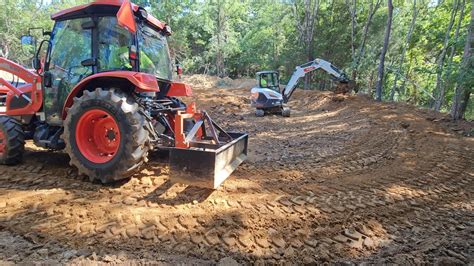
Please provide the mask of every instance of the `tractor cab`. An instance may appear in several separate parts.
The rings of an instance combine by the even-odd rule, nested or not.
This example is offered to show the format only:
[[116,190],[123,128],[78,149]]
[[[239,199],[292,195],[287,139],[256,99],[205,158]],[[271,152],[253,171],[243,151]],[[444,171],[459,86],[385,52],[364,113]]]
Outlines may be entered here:
[[257,79],[258,87],[261,88],[267,88],[272,90],[278,92],[280,91],[279,86],[279,73],[275,71],[260,71],[262,72],[257,72]]
[[62,125],[61,113],[64,104],[73,88],[83,80],[91,75],[108,72],[128,71],[155,76],[161,88],[161,96],[165,95],[172,79],[173,70],[166,37],[171,33],[170,27],[149,15],[144,9],[131,4],[132,12],[131,22],[116,14],[121,7],[120,3],[112,5],[105,1],[97,1],[86,5],[65,10],[52,15],[55,24],[48,41],[48,47],[43,67],[45,92],[44,110],[47,121],[51,124]]

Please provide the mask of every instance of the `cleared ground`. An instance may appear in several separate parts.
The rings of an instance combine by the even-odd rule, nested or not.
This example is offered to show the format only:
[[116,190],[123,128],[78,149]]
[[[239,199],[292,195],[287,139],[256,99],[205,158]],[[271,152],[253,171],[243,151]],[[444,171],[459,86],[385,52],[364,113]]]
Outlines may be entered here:
[[415,263],[473,263],[474,203],[474,139],[463,135],[472,132],[472,124],[451,124],[440,115],[401,104],[379,104],[363,96],[340,96],[329,92],[297,91],[291,102],[294,111],[289,119],[276,116],[256,118],[247,102],[251,81],[228,82],[228,88],[216,88],[226,82],[197,76],[186,79],[195,87],[195,99],[199,107],[208,110],[212,117],[229,129],[248,132],[250,136],[250,158],[216,191],[169,183],[166,157],[154,155],[145,170],[128,181],[110,186],[85,182],[69,164],[68,156],[61,152],[50,152],[36,148],[30,143],[24,164],[16,167],[0,167],[0,262],[67,262],[78,263],[94,261],[113,262],[213,263],[219,261],[223,263],[256,261],[267,262],[318,262],[331,261]]

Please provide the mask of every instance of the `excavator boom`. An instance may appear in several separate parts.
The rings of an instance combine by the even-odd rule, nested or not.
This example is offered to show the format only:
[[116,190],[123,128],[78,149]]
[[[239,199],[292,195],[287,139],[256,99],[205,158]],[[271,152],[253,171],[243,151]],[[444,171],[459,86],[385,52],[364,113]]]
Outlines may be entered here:
[[297,66],[295,70],[288,83],[282,92],[283,100],[284,104],[288,102],[296,87],[300,79],[304,77],[308,73],[319,69],[323,70],[332,76],[336,80],[340,82],[345,83],[349,82],[349,80],[343,72],[329,62],[322,59],[316,59],[314,60],[299,66]]

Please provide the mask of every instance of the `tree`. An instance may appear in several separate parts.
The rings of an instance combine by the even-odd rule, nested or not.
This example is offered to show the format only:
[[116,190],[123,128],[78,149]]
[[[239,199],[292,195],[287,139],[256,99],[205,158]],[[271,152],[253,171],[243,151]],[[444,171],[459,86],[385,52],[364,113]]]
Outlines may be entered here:
[[[367,40],[369,35],[369,29],[373,21],[374,16],[381,4],[381,0],[375,0],[375,2],[371,0],[369,10],[368,17],[366,22],[364,26],[364,29],[361,43],[359,48],[359,52],[357,56],[355,58],[355,62],[353,62],[352,80],[356,82],[357,80],[357,70],[361,61],[361,60],[364,56],[366,47]],[[354,10],[357,7],[355,6],[354,6]],[[356,13],[354,13],[354,16],[356,16]],[[353,11],[356,12],[355,10]]]
[[[303,9],[303,18],[301,19],[299,14],[301,13],[300,11],[301,7],[298,1],[294,1],[294,10],[296,21],[297,28],[300,34],[300,39],[303,43],[307,61],[315,60],[314,56],[313,43],[314,39],[315,25],[318,15],[320,4],[319,0],[304,0]],[[305,76],[305,89],[308,89],[311,77],[311,75],[309,74]]]
[[413,0],[413,4],[412,19],[406,38],[406,44],[403,45],[403,50],[400,57],[400,61],[398,67],[398,68],[395,74],[395,78],[392,87],[390,94],[390,101],[394,100],[395,91],[398,89],[397,86],[400,75],[402,75],[402,68],[409,43],[410,43],[412,34],[415,27],[417,15],[418,13],[416,5],[416,0]]
[[[455,32],[454,36],[454,40],[451,45],[446,68],[447,68],[445,78],[445,90],[447,90],[447,94],[451,92],[454,82],[455,77],[452,72],[456,70],[455,68],[459,68],[459,64],[454,64],[454,57],[457,51],[457,47],[459,42],[459,37],[461,28],[464,18],[465,14],[466,0],[463,0],[461,4],[460,13],[460,15],[457,23]],[[445,99],[443,99],[444,103]]]
[[451,109],[451,115],[453,119],[457,120],[463,118],[468,104],[474,83],[474,58],[473,54],[474,46],[474,5],[471,5],[471,18],[466,39],[463,56],[461,69],[456,88],[452,106]]
[[455,0],[457,1],[453,1],[453,5],[449,23],[446,31],[443,46],[440,55],[438,59],[437,67],[437,71],[436,86],[433,95],[435,97],[434,106],[433,106],[436,111],[439,111],[443,102],[445,94],[445,88],[443,84],[442,78],[444,66],[444,63],[448,47],[448,43],[450,38],[450,34],[454,23],[458,7],[459,0]]
[[380,61],[378,69],[378,74],[376,88],[376,100],[381,102],[382,98],[382,91],[384,75],[384,70],[385,56],[387,52],[389,46],[390,38],[391,26],[392,28],[393,7],[392,0],[388,0],[388,15],[385,34],[384,40],[384,44],[382,49],[380,57]]

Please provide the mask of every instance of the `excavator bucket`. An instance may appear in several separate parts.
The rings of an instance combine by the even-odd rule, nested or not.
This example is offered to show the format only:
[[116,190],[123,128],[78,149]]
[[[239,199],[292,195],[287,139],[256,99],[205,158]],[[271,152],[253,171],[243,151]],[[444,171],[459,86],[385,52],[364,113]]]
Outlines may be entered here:
[[214,122],[205,112],[198,114],[178,114],[175,125],[175,132],[181,132],[182,121],[191,117],[198,118],[192,129],[181,136],[175,133],[178,137],[176,139],[176,147],[170,150],[170,181],[205,188],[215,189],[221,185],[230,175],[247,157],[248,135],[244,133],[227,133]]

